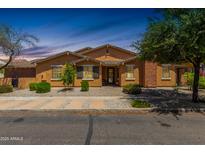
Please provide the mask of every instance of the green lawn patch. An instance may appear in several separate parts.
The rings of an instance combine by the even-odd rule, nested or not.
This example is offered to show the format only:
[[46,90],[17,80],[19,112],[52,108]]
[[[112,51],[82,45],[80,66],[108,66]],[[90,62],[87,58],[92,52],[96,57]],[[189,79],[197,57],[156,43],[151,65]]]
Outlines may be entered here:
[[148,102],[140,100],[133,100],[131,103],[132,107],[137,108],[150,108],[151,106],[152,105]]

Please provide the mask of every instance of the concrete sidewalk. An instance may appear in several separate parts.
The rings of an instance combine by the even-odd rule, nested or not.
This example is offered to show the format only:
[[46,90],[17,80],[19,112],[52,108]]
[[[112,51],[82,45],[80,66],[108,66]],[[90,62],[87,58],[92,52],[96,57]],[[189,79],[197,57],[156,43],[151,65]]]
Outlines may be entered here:
[[127,98],[121,97],[115,96],[117,97],[101,97],[97,96],[99,97],[1,97],[0,100],[0,111],[3,110],[54,110],[59,110],[88,109],[130,109],[132,108],[130,102],[131,101]]

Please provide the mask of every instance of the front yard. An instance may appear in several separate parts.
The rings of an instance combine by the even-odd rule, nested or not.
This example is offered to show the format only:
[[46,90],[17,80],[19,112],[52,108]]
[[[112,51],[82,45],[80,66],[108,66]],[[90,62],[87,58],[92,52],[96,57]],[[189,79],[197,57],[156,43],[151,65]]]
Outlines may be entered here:
[[[109,108],[111,102],[111,106],[120,108],[122,105],[122,108],[130,106],[130,107],[141,108],[148,108],[153,107],[159,109],[165,110],[170,109],[180,109],[178,108],[192,109],[193,111],[197,111],[201,108],[205,108],[205,95],[205,90],[200,90],[199,93],[200,97],[203,101],[199,103],[191,103],[191,91],[187,90],[187,88],[180,88],[178,93],[172,88],[155,88],[151,89],[143,88],[140,93],[135,95],[123,93],[121,87],[112,87],[106,86],[104,87],[90,87],[89,91],[83,92],[82,93],[81,88],[73,88],[70,90],[66,90],[63,88],[51,88],[51,92],[39,94],[34,91],[29,91],[29,89],[25,89],[21,90],[15,88],[13,92],[9,93],[0,94],[0,99],[5,97],[10,98],[12,97],[17,98],[21,98],[26,97],[24,98],[34,97],[38,98],[39,97],[59,97],[60,100],[66,99],[86,97],[95,98],[103,99],[105,97],[111,97],[110,99],[105,101],[108,104],[106,108]],[[89,100],[84,103],[89,104]],[[118,97],[117,100],[113,97]]]
[[148,102],[150,105],[151,106],[156,108],[157,109],[164,110],[164,111],[172,109],[178,109],[182,108],[186,109],[190,109],[194,111],[199,111],[200,108],[205,108],[205,90],[199,90],[199,98],[202,100],[198,103],[193,103],[191,102],[192,96],[191,91],[187,90],[187,88],[180,88],[178,92],[177,92],[172,88],[155,88],[151,89],[151,88],[149,89],[143,89],[141,94],[137,95],[136,99],[139,100]]

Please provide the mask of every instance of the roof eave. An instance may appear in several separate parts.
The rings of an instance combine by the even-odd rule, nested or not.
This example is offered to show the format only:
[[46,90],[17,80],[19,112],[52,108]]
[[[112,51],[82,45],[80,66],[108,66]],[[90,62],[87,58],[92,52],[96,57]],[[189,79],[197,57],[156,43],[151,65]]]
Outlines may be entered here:
[[55,58],[59,56],[61,56],[65,54],[69,55],[70,54],[76,56],[80,58],[81,58],[85,57],[79,54],[68,51],[66,51],[52,56],[50,56],[46,58],[35,61],[33,63],[37,64],[45,61],[48,60]]

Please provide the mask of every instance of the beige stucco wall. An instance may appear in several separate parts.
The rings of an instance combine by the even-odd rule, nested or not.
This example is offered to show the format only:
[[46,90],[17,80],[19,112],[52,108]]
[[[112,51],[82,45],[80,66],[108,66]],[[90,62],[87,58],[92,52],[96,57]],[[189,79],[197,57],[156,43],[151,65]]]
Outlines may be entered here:
[[18,88],[23,89],[28,88],[30,83],[35,82],[36,82],[36,78],[19,78],[18,81]]
[[170,71],[171,75],[171,79],[162,79],[162,67],[159,63],[157,66],[157,87],[169,87],[176,86],[176,76],[175,69],[174,65],[171,65],[171,69]]
[[[143,70],[142,63],[142,62],[138,60],[132,60],[134,61],[130,61],[130,62],[120,66],[119,70],[120,78],[120,86],[123,86],[129,84],[142,84],[143,80],[142,77],[141,73],[142,75],[142,68]],[[132,80],[126,79],[126,65],[134,65],[134,79]]]
[[[98,63],[90,61],[84,61],[77,64],[77,66],[89,65],[98,66],[99,66],[99,77],[98,79],[88,80],[87,81],[89,82],[89,86],[94,87],[98,87],[102,86],[102,66]],[[77,79],[77,76],[74,83],[74,86],[78,87],[81,86],[82,79]]]
[[[20,77],[22,78],[18,78],[18,88],[23,89],[29,88],[29,84],[33,82],[36,82],[36,78],[28,77],[30,78],[24,77]],[[11,85],[12,83],[12,79],[10,78],[3,78],[5,79],[0,79],[0,85]]]
[[[43,62],[38,64],[36,68],[37,75],[36,76],[37,82],[45,81],[51,83],[51,86],[56,87],[62,87],[64,86],[62,81],[56,80],[52,80],[52,69],[51,65],[63,65],[67,62],[70,62],[79,59],[78,57],[71,55],[65,55],[54,59]],[[89,80],[89,85],[94,87],[101,86],[102,84],[101,79],[102,81],[101,73],[102,71],[100,66],[99,73],[100,73],[99,78],[100,79]],[[99,64],[94,62],[86,61],[81,62],[77,63],[75,67],[78,65],[94,65],[99,66]],[[81,86],[81,81],[83,80],[75,78],[74,86],[78,87]]]
[[52,80],[52,67],[50,66],[55,65],[64,65],[66,63],[73,62],[71,61],[78,60],[79,58],[79,57],[69,54],[70,55],[65,54],[65,55],[60,56],[53,59],[52,59],[45,61],[42,62],[37,64],[36,69],[36,81],[38,82],[45,81],[51,83],[51,86],[55,87],[59,87],[64,86],[62,82],[63,81],[56,80]]
[[0,85],[11,85],[11,78],[0,78]]

